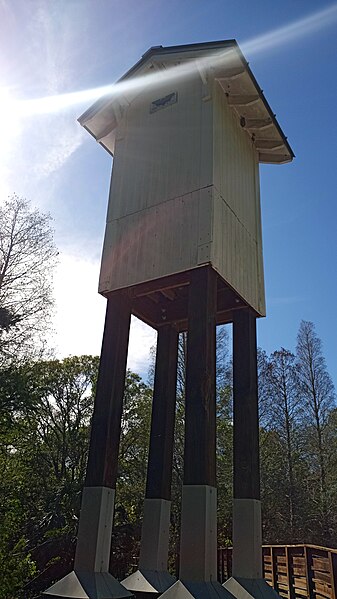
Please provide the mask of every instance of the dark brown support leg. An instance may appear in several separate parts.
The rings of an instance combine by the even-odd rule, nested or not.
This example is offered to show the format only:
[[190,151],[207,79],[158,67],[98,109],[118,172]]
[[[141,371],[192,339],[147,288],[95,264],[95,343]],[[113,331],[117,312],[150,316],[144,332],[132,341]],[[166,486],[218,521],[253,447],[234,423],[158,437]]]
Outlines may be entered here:
[[172,326],[167,325],[159,329],[158,334],[152,412],[146,495],[145,500],[140,553],[139,570],[123,581],[123,585],[137,594],[144,593],[146,588],[148,593],[157,594],[162,593],[174,583],[175,578],[167,573],[170,516],[172,468],[174,435],[178,340],[178,333]]
[[181,537],[180,578],[185,581],[217,581],[216,490],[216,409],[215,386],[216,324],[216,296],[217,284],[216,273],[210,268],[206,267],[192,271],[189,292],[186,385],[186,406],[184,472]]
[[225,587],[236,597],[242,597],[246,590],[253,597],[277,598],[275,591],[263,580],[262,559],[262,542],[260,486],[259,449],[258,395],[257,366],[256,318],[254,313],[249,309],[235,311],[233,326],[233,384],[234,406],[234,483],[233,534],[233,576],[225,583]]
[[186,413],[184,467],[184,485],[216,485],[216,401],[215,394],[216,328],[216,292],[217,286],[216,273],[210,268],[205,267],[192,272],[189,293],[186,382]]
[[90,487],[105,486],[115,489],[116,483],[121,422],[129,335],[131,311],[130,304],[126,295],[122,293],[112,295],[108,301],[97,384],[96,397],[92,422],[88,462],[85,486]]
[[126,294],[122,293],[115,294],[108,300],[101,356],[92,424],[86,480],[83,492],[74,567],[74,571],[44,592],[47,596],[55,598],[74,599],[80,596],[97,597],[108,597],[113,599],[133,596],[109,574],[109,564],[119,443],[130,323],[131,307]]
[[234,467],[234,499],[247,499],[260,500],[259,434],[258,411],[257,362],[256,316],[249,310],[236,311],[233,326],[233,371],[234,421],[234,445],[233,449]]
[[262,578],[262,556],[260,488],[259,449],[258,401],[257,368],[256,317],[250,309],[235,312],[233,327],[233,385],[234,407],[234,503],[233,526],[233,576],[248,578]]
[[185,599],[192,596],[196,599],[233,599],[226,589],[217,581],[217,505],[216,480],[216,323],[217,273],[209,266],[194,270],[190,276],[188,309],[185,429],[184,478],[182,501],[179,580],[163,594],[162,599]]
[[150,442],[147,478],[146,497],[150,499],[164,499],[170,501],[171,496],[172,467],[175,415],[178,347],[178,333],[170,324],[159,329],[158,334],[155,373],[152,412]]

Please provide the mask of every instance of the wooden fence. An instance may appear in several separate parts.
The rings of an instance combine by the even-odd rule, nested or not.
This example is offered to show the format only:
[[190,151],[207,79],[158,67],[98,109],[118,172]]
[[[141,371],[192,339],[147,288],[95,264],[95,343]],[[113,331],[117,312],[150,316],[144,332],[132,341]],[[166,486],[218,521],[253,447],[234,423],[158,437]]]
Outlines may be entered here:
[[[263,547],[263,564],[264,578],[278,593],[282,597],[286,599],[303,599],[307,597],[311,599],[337,599],[337,549],[331,549],[310,545],[291,545],[285,546],[273,545]],[[232,570],[232,548],[220,548],[218,552],[218,577],[220,582],[224,582],[231,574]]]

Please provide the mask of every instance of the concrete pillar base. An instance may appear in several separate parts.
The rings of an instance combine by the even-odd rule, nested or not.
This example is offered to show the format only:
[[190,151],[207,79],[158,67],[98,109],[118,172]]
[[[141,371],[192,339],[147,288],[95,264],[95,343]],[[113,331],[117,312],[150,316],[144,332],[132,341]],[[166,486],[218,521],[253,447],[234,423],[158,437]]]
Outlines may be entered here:
[[145,498],[144,506],[142,532],[140,549],[139,572],[166,572],[167,566],[169,543],[170,512],[171,506],[171,502],[161,498]]
[[207,582],[203,581],[199,582],[193,581],[183,581],[179,580],[169,588],[160,598],[167,599],[234,599],[230,592],[226,589],[217,581]]
[[42,594],[49,599],[124,599],[133,597],[132,593],[120,584],[112,575],[107,572],[85,572],[73,571],[56,583]]
[[180,553],[180,575],[182,580],[197,581],[217,581],[217,492],[216,488],[208,485],[183,485],[182,494],[182,507]]
[[280,599],[280,597],[276,591],[262,578],[247,578],[231,577],[224,583],[223,587],[227,590],[237,599]]
[[84,487],[83,491],[79,524],[77,545],[75,554],[74,569],[77,572],[109,572],[109,566],[111,542],[111,537],[114,507],[115,490],[110,488],[101,486],[102,487]]
[[122,585],[128,590],[138,596],[150,595],[154,598],[162,594],[175,583],[176,579],[166,571],[148,570],[141,568],[122,581]]
[[263,578],[262,565],[262,534],[261,511],[261,501],[254,499],[243,499],[234,499],[233,506],[233,568],[232,570],[234,578],[246,580],[259,580]]

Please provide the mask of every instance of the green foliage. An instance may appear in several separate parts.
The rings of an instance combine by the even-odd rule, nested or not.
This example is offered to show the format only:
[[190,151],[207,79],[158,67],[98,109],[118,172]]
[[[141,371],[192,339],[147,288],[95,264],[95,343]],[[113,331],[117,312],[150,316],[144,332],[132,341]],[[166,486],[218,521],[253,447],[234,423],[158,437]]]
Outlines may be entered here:
[[231,387],[227,384],[221,391],[218,396],[217,408],[217,475],[218,497],[218,544],[223,547],[231,545],[232,529],[232,511],[233,489],[233,469],[232,465],[233,457],[232,445],[233,441],[233,429],[231,409],[232,393]]
[[119,454],[118,472],[114,526],[114,533],[112,543],[111,561],[112,569],[116,576],[121,577],[126,576],[135,561],[133,557],[138,555],[145,488],[151,416],[152,392],[150,388],[141,381],[140,376],[128,371],[126,378],[123,407],[122,425]]
[[[218,327],[216,340],[217,348],[216,374],[217,430],[217,473],[218,495],[218,536],[220,544],[225,545],[231,536],[232,506],[232,412],[231,367],[228,346],[228,335],[226,327]],[[181,495],[183,479],[184,434],[185,422],[185,388],[186,378],[185,374],[187,351],[187,334],[183,333],[179,336],[177,382],[177,397],[176,410],[172,485],[171,527],[170,544],[170,564],[172,572],[175,573],[176,557],[179,551],[181,504]]]
[[333,384],[327,371],[322,351],[322,344],[315,331],[313,323],[303,321],[299,329],[296,355],[283,348],[269,357],[261,351],[259,357],[259,373],[261,425],[261,479],[264,526],[264,540],[268,543],[310,543],[331,546],[335,545],[336,530],[336,439],[335,398]]
[[[53,555],[49,540],[75,536],[87,457],[89,425],[93,406],[92,390],[97,375],[98,359],[90,356],[80,356],[59,361],[35,362],[8,368],[0,374],[0,401],[2,417],[0,423],[1,448],[0,457],[0,518],[4,523],[0,540],[0,554],[17,566],[11,567],[19,582],[36,574],[34,561],[38,562],[38,569],[43,570]],[[39,548],[48,540],[48,556],[44,556]]]
[[[11,539],[5,538],[4,534],[0,532],[0,564],[1,572],[0,595],[0,599],[16,599],[17,594],[28,579],[33,577],[36,572],[36,564],[32,561],[30,553],[27,553],[27,540],[22,538],[13,545]],[[12,523],[5,520],[3,527],[4,531],[10,531],[11,537],[13,533]],[[10,549],[4,552],[3,547],[7,547],[11,545]]]
[[[8,365],[0,371],[0,519],[2,523],[0,534],[0,599],[37,599],[41,591],[72,568],[81,496],[87,460],[90,424],[98,367],[98,357],[81,356],[58,360],[29,362]],[[300,328],[298,349],[296,355],[283,348],[269,355],[260,350],[258,355],[260,414],[261,487],[263,504],[263,536],[266,543],[308,542],[332,546],[337,533],[337,411],[334,402],[334,390],[323,359],[321,345],[311,323],[304,323]],[[111,571],[121,580],[137,564],[146,478],[152,403],[152,387],[144,384],[138,375],[128,372],[126,377],[111,562]],[[217,341],[217,468],[218,490],[218,541],[221,546],[231,545],[232,479],[232,399],[231,366],[226,329],[220,329]],[[171,528],[169,567],[174,572],[179,545],[184,439],[186,336],[180,336],[173,468]]]
[[2,574],[0,585],[0,597],[14,598],[16,590],[20,589],[24,581],[35,573],[35,564],[31,557],[29,549],[29,538],[32,531],[30,523],[36,513],[36,504],[37,496],[35,484],[39,484],[31,459],[33,452],[29,442],[24,442],[24,437],[28,424],[24,421],[1,436],[0,469],[1,484],[0,489],[0,520],[2,524],[0,534],[0,565]]

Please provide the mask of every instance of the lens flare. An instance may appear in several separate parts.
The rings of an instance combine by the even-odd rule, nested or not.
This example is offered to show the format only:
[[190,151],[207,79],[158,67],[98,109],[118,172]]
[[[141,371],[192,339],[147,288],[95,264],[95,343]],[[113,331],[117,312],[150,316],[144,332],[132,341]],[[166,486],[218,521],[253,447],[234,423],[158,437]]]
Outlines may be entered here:
[[337,3],[335,3],[320,11],[276,29],[245,42],[241,46],[242,51],[252,56],[255,56],[268,50],[272,50],[284,45],[299,41],[302,38],[326,28],[337,22]]
[[[168,68],[168,69],[130,78],[111,85],[80,91],[15,102],[5,98],[2,102],[0,97],[0,109],[3,104],[9,116],[8,127],[12,126],[10,122],[15,118],[26,117],[37,115],[56,113],[76,106],[94,101],[103,96],[112,97],[116,95],[136,92],[149,86],[158,84],[158,78],[164,78],[168,82],[187,77],[195,71],[195,63],[186,63]],[[251,57],[282,46],[299,41],[300,39],[333,25],[337,20],[337,2],[327,8],[301,19],[240,44],[243,53]],[[224,50],[206,58],[201,58],[198,62],[198,68],[206,67],[209,63],[213,66],[223,65],[231,61],[232,55],[231,50]]]
[[9,88],[5,87],[0,87],[0,118],[1,138],[8,137],[11,132],[16,128],[17,124],[13,117],[13,116],[18,110],[17,106],[18,104],[12,96]]
[[1,130],[0,139],[0,191],[3,192],[3,182],[6,178],[6,174],[5,169],[6,167],[4,158],[9,156],[12,149],[12,143],[20,131],[20,120],[18,116],[17,103],[12,96],[8,87],[0,87],[0,132]]

